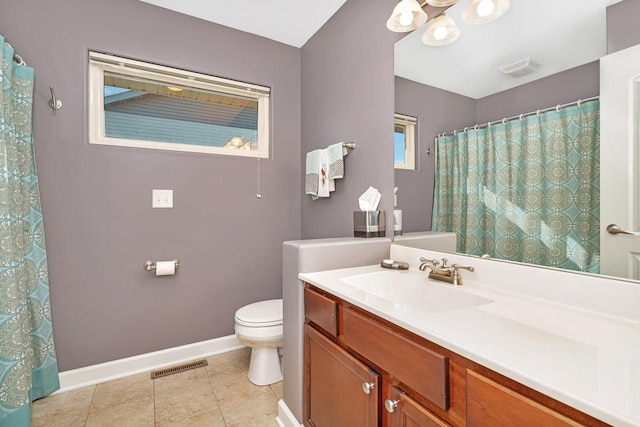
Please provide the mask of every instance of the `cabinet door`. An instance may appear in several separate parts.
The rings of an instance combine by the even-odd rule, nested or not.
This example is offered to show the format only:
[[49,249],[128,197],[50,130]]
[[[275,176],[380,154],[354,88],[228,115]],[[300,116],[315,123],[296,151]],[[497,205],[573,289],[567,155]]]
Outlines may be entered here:
[[380,380],[377,374],[311,327],[305,323],[305,394],[304,411],[305,425],[316,427],[335,427],[339,426],[360,427],[374,427],[378,426],[380,386]]
[[390,413],[390,427],[450,427],[450,425],[443,421],[420,404],[396,388],[394,387],[389,398],[385,400],[385,405],[386,411]]

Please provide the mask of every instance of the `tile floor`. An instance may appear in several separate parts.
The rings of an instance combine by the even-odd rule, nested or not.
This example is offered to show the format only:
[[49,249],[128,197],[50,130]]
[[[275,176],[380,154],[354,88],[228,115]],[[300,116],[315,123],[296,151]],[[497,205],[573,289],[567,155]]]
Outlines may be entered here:
[[207,358],[208,366],[150,380],[150,373],[139,374],[113,381],[49,396],[34,402],[32,409],[32,427],[93,427],[97,426],[140,427],[189,426],[224,427],[276,427],[277,403],[282,396],[282,382],[268,386],[261,387],[253,385],[246,377],[251,349],[246,348]]

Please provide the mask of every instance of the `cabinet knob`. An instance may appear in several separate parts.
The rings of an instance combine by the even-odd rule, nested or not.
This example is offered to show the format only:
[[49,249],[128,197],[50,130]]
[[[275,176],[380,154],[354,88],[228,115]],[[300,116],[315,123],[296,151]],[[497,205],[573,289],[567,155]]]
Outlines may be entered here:
[[398,406],[399,402],[400,401],[396,400],[386,399],[384,405],[385,403],[385,408],[389,413],[393,413],[396,407]]
[[371,392],[374,388],[375,387],[375,383],[371,382],[366,382],[366,381],[362,383],[362,388],[365,394],[370,394]]

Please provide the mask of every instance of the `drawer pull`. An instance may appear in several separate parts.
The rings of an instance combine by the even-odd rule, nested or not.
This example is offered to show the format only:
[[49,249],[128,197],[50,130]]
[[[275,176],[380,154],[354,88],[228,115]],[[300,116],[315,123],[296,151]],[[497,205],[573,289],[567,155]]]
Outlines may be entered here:
[[366,381],[362,383],[362,388],[365,394],[370,394],[371,392],[375,387],[375,383],[371,382],[366,382]]
[[398,406],[399,402],[398,400],[385,399],[385,408],[389,413],[393,413],[396,407]]

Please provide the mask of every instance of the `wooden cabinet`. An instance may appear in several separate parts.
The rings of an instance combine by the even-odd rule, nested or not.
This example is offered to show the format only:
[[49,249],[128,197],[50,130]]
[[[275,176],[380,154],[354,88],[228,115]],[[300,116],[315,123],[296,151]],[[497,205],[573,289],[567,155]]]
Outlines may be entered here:
[[379,409],[379,399],[380,379],[378,374],[373,371],[308,325],[305,325],[305,407],[304,411],[305,425],[317,427],[357,426],[368,427],[378,427]]
[[[449,408],[448,377],[448,358],[397,333],[388,327],[349,307],[345,308],[333,297],[307,287],[305,291],[305,314],[306,322],[304,330],[305,349],[304,366],[304,425],[314,427],[427,426],[450,426],[415,399],[429,400],[432,405],[445,411]],[[409,397],[409,389],[415,398]],[[385,401],[389,407],[383,409]]]
[[305,292],[304,425],[312,427],[372,426],[385,427],[510,426],[606,426],[607,424],[486,368],[315,287],[306,284]]

